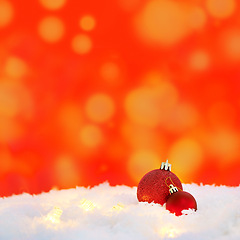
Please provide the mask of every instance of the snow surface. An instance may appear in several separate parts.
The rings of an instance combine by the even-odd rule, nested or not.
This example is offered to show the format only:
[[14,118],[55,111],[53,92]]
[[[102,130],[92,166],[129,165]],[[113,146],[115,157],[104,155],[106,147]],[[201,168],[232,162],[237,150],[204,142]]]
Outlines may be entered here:
[[111,187],[107,182],[93,188],[76,187],[76,189],[60,190],[53,190],[48,193],[43,193],[39,195],[34,195],[24,194],[0,199],[0,239],[3,240],[115,240],[135,240],[182,239],[186,240],[223,239],[240,239],[240,187],[234,187],[187,184],[183,184],[183,188],[194,196],[198,204],[198,212],[187,210],[184,215],[177,217],[166,210],[165,207],[158,204],[138,203],[136,196],[136,187],[119,186]]

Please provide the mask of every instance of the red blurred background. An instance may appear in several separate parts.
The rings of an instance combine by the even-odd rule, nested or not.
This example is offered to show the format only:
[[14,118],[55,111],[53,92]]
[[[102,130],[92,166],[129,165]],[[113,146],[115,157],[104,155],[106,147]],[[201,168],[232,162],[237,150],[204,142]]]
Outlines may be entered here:
[[136,186],[141,177],[148,171],[159,167],[161,162],[168,159],[172,165],[172,171],[185,183],[223,184],[233,186],[239,185],[240,129],[240,6],[237,0],[114,0],[69,1],[65,0],[0,0],[0,196],[7,196],[23,192],[38,193],[55,188],[68,188],[77,186],[91,186],[107,181],[112,185],[121,184]]

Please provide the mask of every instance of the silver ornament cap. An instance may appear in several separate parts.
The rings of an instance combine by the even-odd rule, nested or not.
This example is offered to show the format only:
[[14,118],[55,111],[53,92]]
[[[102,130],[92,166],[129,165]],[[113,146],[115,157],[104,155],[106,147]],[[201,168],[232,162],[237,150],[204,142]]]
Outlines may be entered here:
[[166,170],[171,171],[171,164],[168,163],[168,160],[165,161],[167,162],[162,162],[161,165],[160,169],[164,170],[168,171]]

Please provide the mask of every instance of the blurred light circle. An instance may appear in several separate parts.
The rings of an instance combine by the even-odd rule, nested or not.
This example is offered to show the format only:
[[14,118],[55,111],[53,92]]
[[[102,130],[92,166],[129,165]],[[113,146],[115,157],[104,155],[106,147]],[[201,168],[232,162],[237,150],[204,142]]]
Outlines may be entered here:
[[42,19],[39,24],[38,29],[39,34],[42,39],[47,42],[52,43],[58,42],[63,37],[65,29],[64,25],[61,19],[60,19],[56,17],[50,16]]
[[195,106],[194,106],[190,103],[182,103],[184,102],[177,104],[176,105],[172,110],[165,122],[164,125],[165,128],[172,132],[178,133],[179,132],[183,132],[187,130],[195,127],[198,122],[199,118],[199,114]]
[[4,27],[10,23],[12,19],[14,14],[13,10],[12,5],[9,1],[5,0],[0,0],[0,28],[3,27]]
[[145,86],[155,87],[153,88],[160,86],[163,82],[168,81],[168,77],[164,76],[165,75],[160,72],[155,70],[152,70],[148,72],[143,76],[142,81],[142,82],[144,86],[147,85]]
[[99,145],[103,140],[103,135],[101,130],[98,126],[92,125],[91,126],[90,124],[83,127],[80,132],[80,137],[81,141],[85,146],[90,147],[95,147]]
[[91,51],[92,47],[92,41],[90,37],[84,34],[80,34],[76,36],[75,36],[72,41],[72,47],[73,51],[79,54],[86,54]]
[[150,128],[127,121],[122,125],[121,130],[122,135],[124,138],[126,143],[127,143],[134,149],[157,149],[162,152],[166,147],[166,141],[164,137],[165,137],[163,133],[155,130],[154,128]]
[[135,151],[130,157],[128,163],[128,171],[133,180],[137,183],[138,183],[143,176],[148,172],[152,170],[160,168],[160,159],[157,153],[151,150],[147,150],[142,149]]
[[201,71],[205,70],[209,67],[210,61],[208,53],[202,50],[195,50],[190,56],[189,62],[190,68],[194,70]]
[[226,57],[227,56],[229,59],[234,60],[240,60],[240,30],[238,29],[230,29],[222,33],[222,35],[220,39],[220,46]]
[[0,143],[3,143],[3,145],[9,144],[10,142],[15,141],[21,138],[24,132],[23,127],[20,123],[13,119],[8,117],[2,116],[0,118]]
[[183,182],[193,181],[194,175],[201,165],[203,160],[203,151],[201,146],[196,140],[189,138],[183,137],[174,143],[171,148],[169,154],[169,159],[171,159],[171,162],[174,167],[175,171],[181,173],[181,178]]
[[207,19],[206,20],[206,15],[202,8],[196,6],[191,8],[189,14],[189,18],[188,23],[189,21],[189,26],[193,29],[199,29],[203,28],[206,23]]
[[7,60],[6,62],[5,69],[6,74],[10,77],[15,78],[20,78],[24,76],[27,72],[28,68],[26,64],[23,60],[19,58],[14,56],[10,56]]
[[13,88],[6,84],[0,84],[0,116],[8,117],[12,117],[16,116],[17,113],[19,113],[19,100],[17,96],[16,95],[16,90],[15,92]]
[[131,11],[135,9],[138,5],[140,2],[140,0],[118,0],[119,5],[123,10],[127,11]]
[[239,134],[235,130],[224,128],[219,128],[219,130],[217,130],[211,133],[207,134],[206,138],[205,140],[207,144],[207,148],[211,155],[218,158],[219,160],[219,165],[223,164],[223,165],[232,163],[233,162],[238,162],[240,157],[239,149],[240,147],[240,139]]
[[210,15],[211,15],[216,18],[222,19],[227,18],[231,16],[235,10],[236,6],[235,0],[207,0],[206,5],[208,11]]
[[14,118],[18,116],[28,120],[32,117],[33,111],[33,103],[31,95],[29,90],[18,82],[11,81],[2,79],[2,81],[0,84],[0,117]]
[[142,39],[149,42],[158,43],[165,46],[167,45],[171,45],[175,44],[184,38],[188,32],[189,28],[188,27],[188,17],[185,10],[180,3],[176,1],[166,0],[153,0],[147,2],[145,6],[136,19],[136,27],[137,31]]
[[107,121],[111,119],[115,111],[115,106],[112,98],[105,94],[94,94],[88,99],[85,108],[87,116],[92,120],[92,121],[101,123]]
[[141,89],[136,89],[130,92],[126,98],[125,103],[125,108],[128,115],[130,119],[137,123],[144,124],[142,125],[152,126],[154,127],[159,124],[159,122],[161,118],[158,107],[158,97],[156,92],[155,94],[155,91],[145,88],[139,88]]
[[56,10],[61,8],[65,5],[66,1],[67,0],[40,0],[40,2],[44,8],[45,7],[47,9],[52,10]]
[[54,167],[55,173],[55,177],[58,184],[61,188],[69,188],[74,187],[79,184],[80,178],[79,169],[77,168],[75,163],[73,159],[69,156],[62,155],[58,157],[55,162],[55,169]]
[[80,20],[80,26],[83,30],[88,31],[90,31],[94,29],[96,24],[95,18],[93,16],[89,15],[87,15],[83,16]]
[[167,82],[162,82],[159,86],[153,87],[141,87],[133,90],[127,95],[124,103],[125,109],[129,118],[133,121],[139,124],[145,125],[151,127],[155,127],[161,123],[166,117],[170,112],[172,108],[176,103],[178,96],[177,91],[171,83]]

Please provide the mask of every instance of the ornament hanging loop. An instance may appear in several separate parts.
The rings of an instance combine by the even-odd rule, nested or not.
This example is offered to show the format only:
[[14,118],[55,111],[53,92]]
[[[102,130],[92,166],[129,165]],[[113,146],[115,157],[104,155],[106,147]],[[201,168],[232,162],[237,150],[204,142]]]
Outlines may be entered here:
[[[177,189],[178,192],[178,190],[181,191],[183,190],[175,186],[174,182],[172,181],[171,177],[168,177],[165,179],[165,183],[167,187],[171,188],[171,186],[172,186]],[[168,186],[167,182],[168,178],[170,180],[172,184],[169,184]],[[168,190],[170,191],[170,189]],[[170,193],[171,193],[172,192],[170,192]]]
[[168,163],[168,160],[165,161],[167,162],[162,162],[161,165],[160,169],[162,170],[166,170],[171,171],[171,164]]

